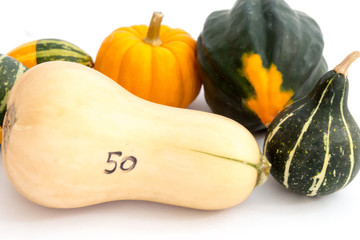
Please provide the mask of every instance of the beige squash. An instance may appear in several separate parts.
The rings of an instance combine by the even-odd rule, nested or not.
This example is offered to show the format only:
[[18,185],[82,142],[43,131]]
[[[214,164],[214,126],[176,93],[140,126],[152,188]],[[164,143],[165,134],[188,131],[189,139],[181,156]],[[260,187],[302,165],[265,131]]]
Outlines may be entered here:
[[7,113],[5,117],[2,150],[4,165],[9,178],[18,191],[31,201],[48,207],[59,208],[74,208],[123,199],[144,200],[199,209],[222,209],[234,206],[246,199],[256,186],[265,181],[269,172],[269,165],[266,159],[262,159],[256,140],[246,129],[234,121],[214,114],[194,110],[175,108],[148,102],[129,93],[111,79],[94,70],[75,63],[58,61],[40,64],[27,71],[15,84],[9,97]]

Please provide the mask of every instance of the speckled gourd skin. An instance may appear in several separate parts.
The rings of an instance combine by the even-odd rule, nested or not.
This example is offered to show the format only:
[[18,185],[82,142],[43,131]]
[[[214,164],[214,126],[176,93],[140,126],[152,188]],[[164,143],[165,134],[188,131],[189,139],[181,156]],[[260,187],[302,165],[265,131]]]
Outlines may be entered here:
[[8,95],[14,83],[27,69],[24,65],[15,59],[6,55],[2,54],[0,54],[0,126],[3,126],[2,125],[6,110],[6,104],[8,97]]
[[274,120],[269,127],[265,138],[264,151],[267,158],[272,165],[271,172],[273,177],[288,189],[303,195],[312,196],[329,194],[341,189],[351,182],[358,172],[360,167],[360,131],[347,106],[347,99],[349,86],[347,77],[332,70],[324,75],[309,96],[292,104],[282,111]]

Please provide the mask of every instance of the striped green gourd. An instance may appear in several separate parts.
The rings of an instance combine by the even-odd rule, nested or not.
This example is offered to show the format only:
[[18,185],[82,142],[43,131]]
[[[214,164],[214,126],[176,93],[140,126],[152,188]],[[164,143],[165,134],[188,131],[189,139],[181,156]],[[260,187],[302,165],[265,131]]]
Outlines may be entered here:
[[1,143],[2,133],[2,127],[3,121],[6,111],[7,101],[9,93],[14,83],[27,69],[28,68],[15,59],[6,55],[2,54],[0,54],[0,125],[0,141]]
[[21,62],[26,66],[30,68],[36,65],[44,62],[60,60],[58,61],[69,61],[79,63],[89,67],[93,67],[94,63],[90,55],[75,45],[69,42],[59,39],[42,39],[34,41],[23,44],[9,52],[8,55],[16,59]]
[[329,194],[338,191],[350,183],[359,171],[360,165],[360,129],[347,108],[348,87],[347,71],[352,62],[360,56],[360,52],[353,52],[344,61],[332,70],[326,73],[319,81],[311,93],[306,97],[291,104],[277,115],[268,128],[264,143],[264,154],[272,165],[271,172],[272,176],[284,186],[290,190],[303,195],[314,196]]

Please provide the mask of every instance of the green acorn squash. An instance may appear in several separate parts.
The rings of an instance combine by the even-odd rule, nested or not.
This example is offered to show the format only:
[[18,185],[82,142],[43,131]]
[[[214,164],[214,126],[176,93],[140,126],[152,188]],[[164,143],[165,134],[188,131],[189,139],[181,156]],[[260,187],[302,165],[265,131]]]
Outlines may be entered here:
[[212,111],[233,119],[237,121],[252,131],[257,131],[265,128],[273,119],[287,104],[308,94],[315,85],[317,80],[327,71],[327,65],[322,55],[324,45],[321,31],[317,23],[311,18],[305,14],[291,9],[283,0],[238,0],[232,9],[213,12],[207,19],[197,42],[197,55],[204,85],[205,98]]
[[354,52],[333,70],[329,71],[322,77],[313,90],[308,96],[293,103],[279,113],[270,125],[267,131],[264,143],[264,154],[272,165],[271,172],[272,176],[285,187],[290,190],[303,195],[314,196],[329,194],[338,191],[350,183],[359,171],[360,165],[360,129],[347,108],[347,99],[349,88],[347,74],[347,70],[353,60],[360,57],[360,52]]
[[2,136],[2,130],[3,122],[7,107],[7,101],[9,93],[14,83],[27,69],[28,68],[15,59],[9,56],[2,54],[0,54],[0,142],[1,144]]

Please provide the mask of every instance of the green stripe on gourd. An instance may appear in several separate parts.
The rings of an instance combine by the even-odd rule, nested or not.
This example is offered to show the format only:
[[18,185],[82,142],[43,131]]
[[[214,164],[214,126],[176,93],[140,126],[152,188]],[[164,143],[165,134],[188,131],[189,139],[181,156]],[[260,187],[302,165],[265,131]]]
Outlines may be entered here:
[[329,194],[337,191],[348,185],[358,172],[360,167],[360,130],[347,107],[347,100],[349,88],[347,74],[347,70],[354,59],[360,56],[360,52],[355,52],[334,69],[323,76],[310,94],[306,97],[288,106],[276,117],[269,127],[264,142],[264,154],[272,165],[271,172],[275,179],[288,189],[307,196],[315,196]]
[[93,68],[93,61],[91,57],[81,49],[73,44],[69,43],[69,42],[57,39],[42,39],[37,41],[36,46],[36,60],[37,64],[44,62],[58,60],[76,62]]
[[0,117],[1,127],[3,122],[3,121],[6,110],[6,105],[8,97],[8,95],[15,82],[27,69],[24,65],[15,59],[6,55],[2,54],[0,54]]

